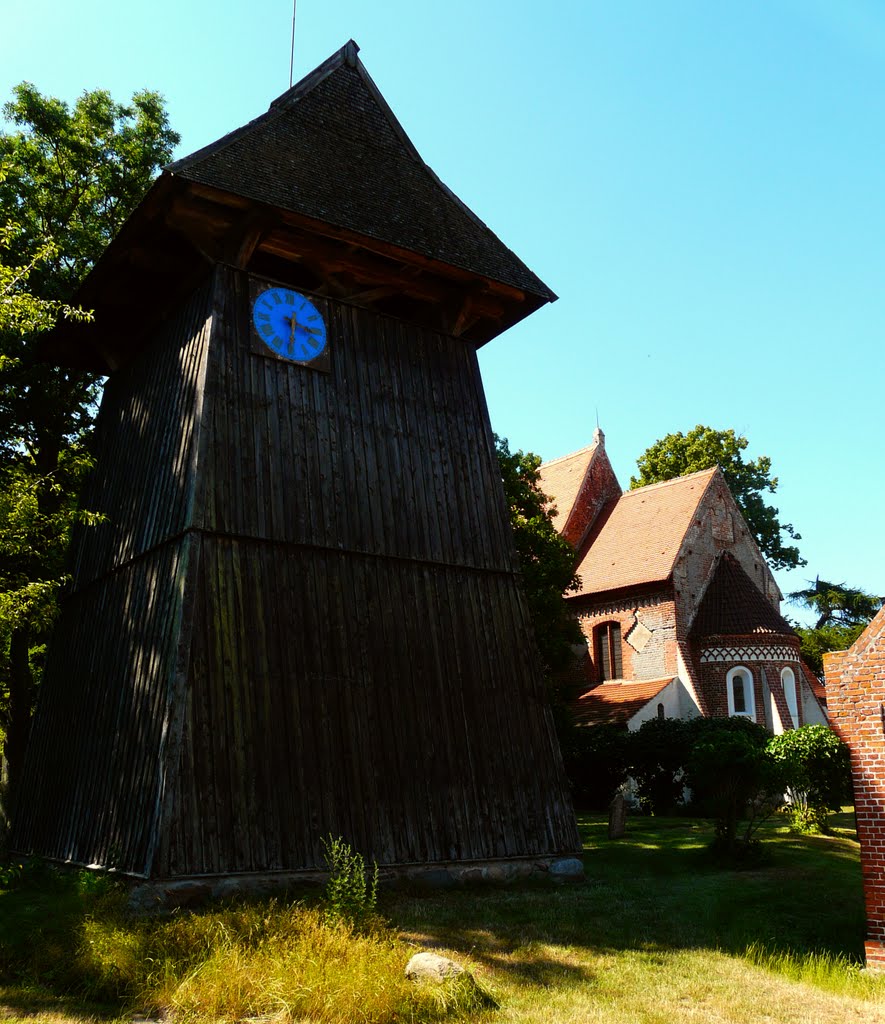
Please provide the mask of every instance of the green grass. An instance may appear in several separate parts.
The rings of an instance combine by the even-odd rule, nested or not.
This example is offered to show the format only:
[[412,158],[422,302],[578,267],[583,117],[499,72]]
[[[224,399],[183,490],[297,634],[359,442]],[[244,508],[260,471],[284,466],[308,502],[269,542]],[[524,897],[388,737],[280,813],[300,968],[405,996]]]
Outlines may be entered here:
[[[0,895],[0,971],[9,985],[0,1000],[14,1020],[33,1010],[46,1022],[108,1020],[136,1009],[172,1008],[178,1020],[234,1020],[275,1014],[279,1020],[411,1022],[464,1019],[512,1024],[597,1021],[614,1024],[726,1021],[734,1024],[885,1021],[885,981],[861,971],[864,922],[858,853],[851,815],[835,816],[833,837],[799,837],[770,824],[765,833],[766,860],[753,870],[731,871],[712,861],[705,847],[713,835],[710,823],[693,819],[630,818],[626,839],[610,842],[603,819],[582,818],[587,883],[580,885],[457,890],[429,894],[383,893],[378,908],[391,925],[358,933],[326,921],[317,908],[253,903],[160,920],[131,922],[120,914],[120,892],[108,883],[45,875]],[[469,963],[482,989],[417,990],[402,978],[405,961],[420,945],[440,948]],[[482,992],[492,993],[500,1007],[492,1010]],[[102,1002],[58,1002],[76,996]]]

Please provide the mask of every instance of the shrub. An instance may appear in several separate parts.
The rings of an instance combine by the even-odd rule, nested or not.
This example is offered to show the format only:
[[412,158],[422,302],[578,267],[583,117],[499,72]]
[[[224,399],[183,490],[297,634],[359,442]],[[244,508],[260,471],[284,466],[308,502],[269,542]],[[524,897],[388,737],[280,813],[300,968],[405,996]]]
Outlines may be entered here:
[[596,812],[605,812],[619,787],[625,782],[628,772],[627,750],[630,736],[624,729],[609,725],[598,725],[591,727],[574,727],[561,736],[561,746],[566,773],[572,788],[572,795],[576,808]]
[[724,719],[699,719],[691,723],[695,741],[686,764],[686,779],[696,799],[716,820],[716,837],[713,844],[714,851],[737,862],[755,859],[758,851],[757,829],[783,802],[783,773],[780,766],[765,752],[769,735],[763,727],[746,719],[735,717]]
[[801,832],[828,832],[827,811],[839,809],[843,802],[850,799],[851,774],[848,747],[830,729],[822,725],[811,725],[788,731],[769,740],[767,748],[769,756],[783,768],[788,805],[786,809],[793,828]]
[[628,751],[629,773],[634,779],[641,809],[646,813],[659,814],[673,813],[683,801],[685,765],[691,749],[694,723],[672,719],[653,719],[644,723],[637,732],[630,734]]

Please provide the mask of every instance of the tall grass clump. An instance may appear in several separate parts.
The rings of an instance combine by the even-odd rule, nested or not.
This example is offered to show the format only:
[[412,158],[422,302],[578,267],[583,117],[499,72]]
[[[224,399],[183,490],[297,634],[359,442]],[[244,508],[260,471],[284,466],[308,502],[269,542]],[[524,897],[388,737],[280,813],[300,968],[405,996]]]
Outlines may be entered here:
[[[122,886],[85,872],[58,872],[51,869],[14,889],[0,892],[0,979],[25,986],[36,985],[56,995],[76,995],[91,1002],[117,1006],[121,1013],[137,1011],[171,1016],[178,1022],[220,1022],[272,1016],[281,1022],[292,1021],[434,1024],[480,1004],[481,991],[471,992],[457,979],[431,990],[408,981],[403,970],[414,950],[376,914],[370,926],[330,915],[326,906],[268,901],[240,902],[162,918],[133,917],[126,909],[127,890]],[[368,878],[362,907],[374,910],[376,884]]]
[[881,981],[863,970],[863,965],[843,955],[826,952],[798,952],[791,950],[773,950],[762,943],[751,943],[744,952],[744,958],[756,966],[792,980],[805,983],[834,994],[863,998],[869,998],[881,991]]

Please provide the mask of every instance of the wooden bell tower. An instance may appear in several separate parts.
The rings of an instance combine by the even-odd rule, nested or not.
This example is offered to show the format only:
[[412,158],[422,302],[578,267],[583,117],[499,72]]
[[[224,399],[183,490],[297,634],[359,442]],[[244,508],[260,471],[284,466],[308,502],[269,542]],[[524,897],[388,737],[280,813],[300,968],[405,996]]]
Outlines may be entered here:
[[51,649],[14,831],[15,850],[161,879],[299,872],[322,867],[322,838],[339,834],[382,865],[400,868],[530,861],[542,867],[580,847],[524,602],[476,356],[477,348],[555,296],[425,166],[366,72],[352,41],[250,123],[166,170],[82,287],[78,301],[96,311],[93,325],[64,325],[49,339],[48,354],[57,361],[109,374],[98,425],[98,465],[84,502],[108,520],[76,538],[74,578]]

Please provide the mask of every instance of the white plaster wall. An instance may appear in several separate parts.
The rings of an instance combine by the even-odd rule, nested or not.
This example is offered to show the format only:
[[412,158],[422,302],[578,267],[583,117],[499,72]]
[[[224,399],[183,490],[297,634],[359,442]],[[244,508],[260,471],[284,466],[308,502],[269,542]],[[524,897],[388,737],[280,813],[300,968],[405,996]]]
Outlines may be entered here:
[[657,708],[659,704],[664,704],[664,718],[685,719],[696,717],[700,712],[691,696],[681,680],[677,677],[672,681],[657,695],[653,698],[628,721],[628,730],[633,731],[638,730],[644,722],[654,719],[658,717]]
[[802,717],[804,724],[809,725],[815,725],[819,724],[829,726],[829,721],[826,714],[812,694],[808,685],[804,678],[797,680],[798,687],[801,693]]

